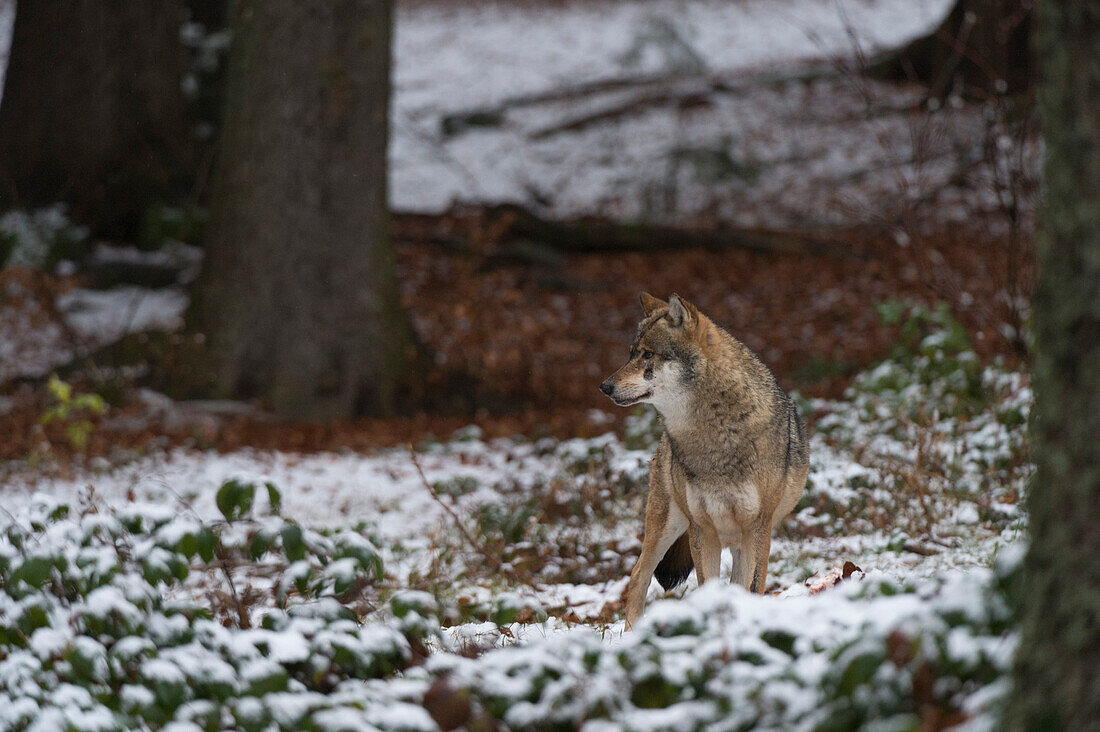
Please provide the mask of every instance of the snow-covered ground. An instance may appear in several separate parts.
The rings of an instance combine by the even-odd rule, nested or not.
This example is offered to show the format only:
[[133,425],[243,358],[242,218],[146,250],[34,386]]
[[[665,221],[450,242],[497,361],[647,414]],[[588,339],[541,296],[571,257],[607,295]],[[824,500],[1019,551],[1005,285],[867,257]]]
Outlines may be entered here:
[[7,66],[11,37],[12,25],[14,21],[15,0],[0,0],[0,98],[2,98],[2,92]]
[[[590,719],[589,729],[686,729],[722,720],[760,729],[811,729],[828,722],[848,730],[886,720],[909,729],[933,707],[978,730],[993,730],[1013,649],[1010,567],[996,558],[1019,554],[1027,524],[1020,504],[1031,472],[1025,438],[1032,397],[1026,376],[976,359],[961,328],[944,311],[908,306],[896,314],[923,338],[855,379],[843,399],[801,402],[813,419],[810,474],[804,496],[772,540],[766,598],[718,583],[698,589],[690,579],[670,603],[652,581],[649,611],[634,631],[625,633],[620,596],[640,547],[648,462],[661,426],[652,412],[638,411],[619,432],[588,439],[484,439],[475,426],[410,449],[300,454],[249,449],[232,452],[153,448],[73,463],[52,461],[48,452],[0,466],[0,614],[12,617],[18,633],[0,630],[0,730],[23,729],[35,718],[57,722],[99,715],[101,729],[158,727],[165,722],[216,718],[224,729],[267,717],[279,729],[300,729],[307,716],[318,729],[435,729],[450,684],[467,690],[483,711],[516,730]],[[104,684],[123,687],[119,694],[91,695]]]
[[[182,288],[175,287],[156,290],[138,287],[125,287],[108,290],[75,289],[58,296],[54,303],[55,312],[49,312],[33,292],[17,283],[0,287],[7,301],[0,311],[0,383],[19,377],[37,378],[47,375],[51,370],[118,340],[127,334],[158,330],[173,331],[181,327],[189,298]],[[58,317],[65,322],[64,328],[58,321]]]
[[[487,714],[515,730],[560,725],[591,730],[733,728],[784,730],[914,728],[918,720],[950,718],[970,730],[994,730],[1015,642],[1010,595],[1026,522],[1018,507],[1029,473],[1025,440],[1031,397],[1025,377],[993,366],[981,369],[968,352],[932,355],[888,363],[858,377],[846,399],[804,405],[817,416],[807,492],[772,544],[768,598],[720,583],[677,590],[678,602],[664,602],[654,581],[648,611],[635,630],[625,633],[618,600],[638,549],[647,466],[657,425],[648,413],[635,416],[621,434],[574,440],[482,439],[474,427],[416,449],[302,455],[248,449],[222,455],[193,450],[116,455],[80,466],[24,462],[0,465],[0,580],[0,615],[12,618],[18,634],[0,632],[0,731],[43,725],[156,730],[169,718],[186,728],[256,728],[350,730],[450,728],[451,714]],[[243,517],[223,524],[239,504],[226,490],[256,484]],[[354,584],[377,557],[385,575]],[[859,567],[836,586],[846,561]],[[339,600],[357,586],[367,597]],[[181,615],[180,602],[200,608]]]
[[[97,460],[62,477],[49,470],[8,465],[2,491],[4,507],[15,513],[41,496],[76,502],[93,485],[97,500],[119,508],[132,501],[191,506],[207,520],[220,515],[214,499],[218,486],[231,479],[260,484],[270,481],[282,491],[284,514],[318,530],[366,524],[381,543],[387,567],[399,587],[430,572],[440,553],[469,554],[454,523],[455,517],[495,541],[495,523],[485,530],[487,509],[532,522],[506,542],[504,561],[522,562],[531,543],[544,550],[527,587],[510,586],[544,607],[570,609],[577,618],[594,618],[621,594],[641,533],[648,463],[657,426],[650,416],[638,416],[624,438],[611,434],[587,440],[479,439],[477,429],[466,430],[450,442],[422,446],[415,456],[405,449],[304,455],[248,449],[227,454],[181,449]],[[888,363],[865,376],[847,400],[814,402],[819,428],[811,443],[811,474],[806,496],[773,542],[768,588],[790,594],[848,561],[902,581],[988,565],[999,549],[1020,539],[1024,521],[1017,507],[1030,468],[1021,459],[1030,392],[1021,377],[991,369],[979,378],[992,405],[975,414],[952,414],[952,392],[944,393],[939,381],[922,387],[919,373]],[[451,591],[470,600],[487,600],[513,582],[495,572],[469,572],[461,560],[449,568],[467,579],[452,583]],[[906,415],[934,404],[945,413],[919,428]],[[576,560],[556,555],[566,545],[599,554]]]
[[[916,122],[906,111],[919,101],[919,94],[834,73],[830,63],[893,47],[931,28],[946,12],[949,2],[798,0],[609,2],[448,4],[416,3],[399,8],[396,30],[390,200],[398,210],[438,212],[457,201],[516,201],[553,216],[594,214],[631,219],[689,221],[713,216],[743,224],[834,224],[892,214],[883,204],[882,188],[916,197],[955,171],[918,160],[943,156],[943,149],[910,150],[912,125],[933,127],[941,142],[977,140],[969,114]],[[808,64],[817,66],[805,81],[776,82],[776,78]]]
[[450,3],[412,2],[399,5],[397,13],[394,80],[398,115],[419,116],[434,110],[447,112],[492,105],[523,95],[620,78],[625,74],[671,74],[702,70],[721,73],[741,72],[779,65],[850,55],[855,41],[867,52],[897,46],[929,29],[946,14],[952,0],[713,0],[628,2],[576,1],[559,3],[522,2]]
[[[400,543],[400,554],[386,556],[388,569],[403,575],[430,565],[440,532],[454,531],[448,515],[423,484],[406,450],[394,449],[372,455],[340,454],[301,455],[254,450],[221,455],[179,449],[113,467],[103,463],[67,479],[15,474],[4,480],[3,503],[12,512],[42,496],[75,503],[93,485],[98,500],[118,508],[135,499],[165,505],[192,505],[206,520],[219,517],[213,500],[217,487],[231,478],[261,484],[269,480],[282,490],[284,513],[314,528],[351,527],[366,520],[385,547]],[[939,575],[946,571],[988,566],[998,549],[1021,538],[1021,525],[1014,523],[1004,529],[982,525],[974,502],[960,501],[936,510],[944,514],[933,530],[940,544],[916,544],[931,557],[906,550],[898,529],[860,534],[841,533],[822,537],[781,538],[773,540],[769,587],[788,591],[851,560],[864,571],[878,570],[900,581]],[[507,501],[517,490],[544,490],[550,477],[568,476],[573,455],[608,448],[618,472],[633,484],[616,527],[593,531],[625,553],[637,546],[642,527],[642,494],[650,450],[629,450],[616,440],[567,441],[545,455],[531,443],[506,441],[449,443],[417,457],[430,484],[444,484],[461,479],[475,487],[454,504],[466,520],[475,505]],[[581,618],[596,617],[606,602],[617,600],[626,583],[625,572],[588,585],[569,582],[520,589],[546,607],[568,606]],[[814,440],[811,458],[813,489],[835,501],[851,501],[854,478],[873,472],[850,456],[832,449],[819,438]],[[459,592],[472,599],[486,599],[499,589],[499,578],[487,587],[472,583]],[[654,581],[652,595],[661,594]]]

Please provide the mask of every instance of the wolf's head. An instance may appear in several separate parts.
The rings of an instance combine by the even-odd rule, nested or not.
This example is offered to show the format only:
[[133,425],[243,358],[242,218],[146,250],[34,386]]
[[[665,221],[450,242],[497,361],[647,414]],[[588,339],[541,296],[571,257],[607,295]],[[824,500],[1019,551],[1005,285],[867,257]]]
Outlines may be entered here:
[[666,416],[685,407],[690,400],[689,390],[703,360],[708,338],[709,321],[692,305],[674,294],[667,303],[647,293],[641,293],[641,303],[645,316],[639,323],[627,363],[600,384],[600,390],[620,407],[640,403],[651,403]]

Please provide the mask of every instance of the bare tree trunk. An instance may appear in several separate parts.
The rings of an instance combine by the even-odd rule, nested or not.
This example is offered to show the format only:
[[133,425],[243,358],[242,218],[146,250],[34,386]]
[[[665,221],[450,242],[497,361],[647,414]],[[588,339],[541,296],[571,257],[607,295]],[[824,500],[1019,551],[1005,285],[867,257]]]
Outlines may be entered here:
[[74,217],[106,235],[132,236],[148,204],[162,200],[189,186],[190,149],[181,84],[185,56],[179,34],[183,8],[181,0],[130,0],[112,3],[101,0],[29,0],[18,3],[3,97],[0,103],[0,207],[32,207],[64,200],[72,206]]
[[1014,93],[1026,90],[1034,78],[1034,65],[1030,45],[1032,22],[1031,0],[957,0],[950,12],[941,24],[930,34],[914,40],[898,51],[889,55],[877,65],[876,72],[889,78],[918,81],[928,86],[929,96],[938,98],[957,90],[966,93]]
[[1097,441],[1100,434],[1100,11],[1092,0],[1045,1],[1039,6],[1038,49],[1041,66],[1039,105],[1046,147],[1043,197],[1037,250],[1039,275],[1032,312],[1037,346],[1033,380],[1036,398],[1032,429],[1036,472],[1028,498],[1032,541],[1024,565],[1025,587],[1020,645],[1015,668],[1015,689],[1010,698],[1006,726],[1015,730],[1095,730],[1100,722],[1100,449]]
[[411,349],[411,331],[398,302],[393,249],[388,234],[386,167],[392,9],[389,0],[335,0],[308,4],[295,0],[237,0],[233,21],[234,39],[227,79],[227,108],[210,199],[211,216],[207,256],[192,312],[192,325],[207,337],[201,366],[215,395],[262,399],[277,413],[300,418],[336,418],[393,411]]
[[185,0],[190,20],[202,24],[207,31],[215,31],[225,27],[228,21],[229,0]]

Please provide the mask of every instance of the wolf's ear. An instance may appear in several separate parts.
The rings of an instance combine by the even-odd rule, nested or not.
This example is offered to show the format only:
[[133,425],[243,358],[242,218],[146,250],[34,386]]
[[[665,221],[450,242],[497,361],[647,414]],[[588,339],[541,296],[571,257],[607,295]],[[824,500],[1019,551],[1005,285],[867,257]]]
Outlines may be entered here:
[[650,315],[656,309],[668,307],[668,304],[646,292],[642,292],[640,295],[640,300],[643,311],[646,316]]
[[689,303],[683,300],[678,295],[674,294],[669,298],[669,313],[668,315],[671,325],[677,328],[687,328],[693,325],[695,321],[695,308]]

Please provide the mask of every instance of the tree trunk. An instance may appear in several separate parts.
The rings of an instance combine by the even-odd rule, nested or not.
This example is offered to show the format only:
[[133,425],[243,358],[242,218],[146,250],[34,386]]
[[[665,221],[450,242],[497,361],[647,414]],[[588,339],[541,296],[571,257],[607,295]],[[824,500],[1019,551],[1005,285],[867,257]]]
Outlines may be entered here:
[[220,30],[228,25],[228,10],[229,0],[185,0],[190,21],[200,23],[208,32]]
[[32,207],[63,201],[71,205],[73,217],[102,235],[132,237],[147,206],[187,188],[190,150],[181,85],[185,59],[180,34],[183,7],[181,0],[133,0],[111,3],[100,0],[28,0],[18,4],[0,113],[0,208]]
[[1032,310],[1037,346],[1033,379],[1036,401],[1032,423],[1033,451],[1036,471],[1028,499],[1031,541],[1024,565],[1025,586],[1020,644],[1015,667],[1015,690],[1010,698],[1006,726],[1019,730],[1096,730],[1100,714],[1100,449],[1096,446],[1100,428],[1100,14],[1092,0],[1046,1],[1040,5],[1037,32],[1041,74],[1038,98],[1046,150],[1037,255],[1040,272]]
[[880,75],[899,80],[918,81],[928,86],[930,97],[941,98],[956,90],[973,96],[977,93],[1015,93],[1025,91],[1033,81],[1034,67],[1030,45],[1032,30],[1031,0],[957,0],[949,14],[932,33],[914,40],[899,51],[891,54],[877,64],[875,69]]
[[234,43],[229,62],[226,113],[213,182],[207,255],[192,311],[192,325],[206,336],[199,362],[215,395],[263,399],[273,411],[296,418],[339,418],[392,411],[410,354],[411,331],[398,302],[393,249],[388,237],[386,166],[392,8],[389,0],[335,0],[308,4],[296,0],[237,0],[233,17]]

